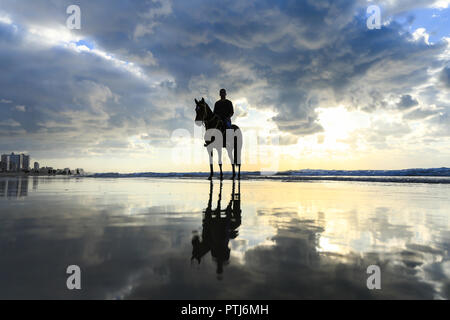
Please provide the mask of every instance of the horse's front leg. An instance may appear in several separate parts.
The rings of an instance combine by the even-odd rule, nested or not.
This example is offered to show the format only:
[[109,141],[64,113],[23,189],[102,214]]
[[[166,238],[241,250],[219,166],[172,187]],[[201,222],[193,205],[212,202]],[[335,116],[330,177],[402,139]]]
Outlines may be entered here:
[[208,178],[208,180],[212,180],[214,174],[213,167],[213,150],[208,148],[207,151],[208,151],[210,166],[210,174]]
[[220,179],[223,180],[223,176],[222,163],[222,148],[218,148],[220,149],[217,149],[218,155],[218,160],[220,171]]

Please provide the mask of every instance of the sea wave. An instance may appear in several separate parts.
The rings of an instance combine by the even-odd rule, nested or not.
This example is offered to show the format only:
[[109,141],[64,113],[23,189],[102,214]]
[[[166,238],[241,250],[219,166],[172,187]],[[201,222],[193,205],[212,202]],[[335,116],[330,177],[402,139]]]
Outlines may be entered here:
[[[285,171],[270,175],[257,171],[246,171],[241,173],[242,180],[258,179],[278,180],[287,181],[315,181],[319,180],[334,181],[354,181],[377,182],[416,183],[441,183],[450,184],[450,168],[419,168],[415,169],[391,170],[323,170],[309,169]],[[153,172],[145,172],[141,173],[100,173],[89,175],[89,177],[98,178],[195,178],[205,178],[210,174],[206,172],[186,172],[182,173],[178,172],[161,173]],[[224,172],[226,176],[231,175],[231,172]]]

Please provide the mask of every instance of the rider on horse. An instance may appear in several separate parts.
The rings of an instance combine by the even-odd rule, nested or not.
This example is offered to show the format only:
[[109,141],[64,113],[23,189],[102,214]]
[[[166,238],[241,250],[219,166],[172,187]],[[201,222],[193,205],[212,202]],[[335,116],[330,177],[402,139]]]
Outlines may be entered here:
[[224,129],[230,129],[232,128],[231,119],[234,113],[233,105],[231,101],[227,99],[226,98],[226,92],[225,88],[220,90],[220,95],[221,99],[215,103],[214,111],[213,112],[223,121],[224,125]]

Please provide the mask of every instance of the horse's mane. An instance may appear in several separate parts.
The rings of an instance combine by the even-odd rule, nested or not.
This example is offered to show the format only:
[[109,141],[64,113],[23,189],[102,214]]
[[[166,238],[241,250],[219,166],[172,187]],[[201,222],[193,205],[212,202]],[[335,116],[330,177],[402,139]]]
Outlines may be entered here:
[[205,102],[206,108],[207,113],[213,115],[214,113],[208,104],[208,103]]

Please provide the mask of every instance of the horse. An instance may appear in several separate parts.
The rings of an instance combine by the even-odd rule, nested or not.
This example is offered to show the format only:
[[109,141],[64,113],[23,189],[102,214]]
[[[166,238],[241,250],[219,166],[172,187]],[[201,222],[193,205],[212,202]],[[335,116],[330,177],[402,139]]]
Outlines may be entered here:
[[196,105],[195,109],[196,113],[195,123],[200,126],[204,125],[206,129],[205,138],[205,146],[209,155],[210,169],[210,174],[208,178],[211,181],[214,175],[213,164],[213,150],[216,149],[218,154],[218,160],[220,171],[220,179],[223,180],[222,161],[222,149],[226,148],[232,167],[233,174],[232,179],[234,180],[236,176],[235,166],[238,165],[238,179],[240,179],[242,142],[243,140],[241,131],[239,127],[235,125],[232,125],[231,129],[226,129],[225,123],[218,115],[214,114],[209,106],[205,101],[203,97],[199,102],[196,98],[195,101]]
[[238,237],[238,230],[242,221],[242,214],[240,192],[240,181],[238,181],[238,191],[236,192],[235,180],[233,180],[231,198],[229,203],[225,209],[221,207],[223,183],[224,182],[220,181],[220,188],[217,205],[216,209],[212,209],[213,185],[212,179],[210,183],[209,199],[207,208],[203,211],[204,215],[202,223],[202,235],[195,234],[192,239],[192,252],[191,263],[196,259],[199,265],[203,257],[210,252],[217,265],[217,274],[222,275],[224,265],[229,263],[231,249],[229,247],[229,241]]

